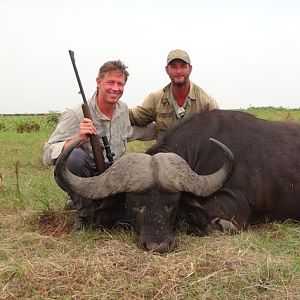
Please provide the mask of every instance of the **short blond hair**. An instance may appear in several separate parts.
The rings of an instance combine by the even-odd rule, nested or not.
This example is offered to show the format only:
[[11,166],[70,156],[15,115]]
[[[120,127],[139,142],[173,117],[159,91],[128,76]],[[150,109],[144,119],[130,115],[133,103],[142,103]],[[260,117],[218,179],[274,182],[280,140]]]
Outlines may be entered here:
[[106,73],[110,71],[117,71],[119,70],[121,74],[123,74],[125,78],[125,80],[126,82],[129,75],[128,71],[125,69],[129,68],[120,60],[114,60],[112,61],[108,61],[101,66],[99,70],[98,77],[99,78],[103,78]]

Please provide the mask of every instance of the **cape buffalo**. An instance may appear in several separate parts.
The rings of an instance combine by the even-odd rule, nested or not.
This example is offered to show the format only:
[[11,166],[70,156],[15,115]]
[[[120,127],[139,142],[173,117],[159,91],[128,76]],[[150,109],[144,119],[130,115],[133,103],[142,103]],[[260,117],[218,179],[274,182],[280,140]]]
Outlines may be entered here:
[[79,146],[80,142],[74,143],[61,154],[57,160],[54,174],[56,181],[61,188],[69,193],[74,193],[89,199],[95,199],[97,206],[94,223],[98,225],[105,225],[114,223],[119,220],[123,221],[124,219],[134,227],[138,234],[140,247],[146,250],[152,250],[162,253],[173,250],[175,243],[174,232],[178,215],[178,208],[182,193],[194,195],[198,199],[209,196],[221,188],[231,175],[234,167],[234,160],[231,152],[226,146],[216,140],[210,139],[217,147],[217,152],[223,152],[222,161],[209,175],[200,176],[190,168],[186,161],[174,153],[158,153],[153,155],[138,153],[127,154],[118,159],[112,166],[99,176],[84,178],[75,176],[67,169],[66,162],[68,157],[73,149]]
[[[238,230],[245,228],[250,223],[264,222],[268,220],[280,220],[291,219],[300,220],[300,158],[297,154],[300,150],[300,124],[296,122],[270,121],[259,119],[249,114],[241,112],[216,110],[208,112],[194,114],[189,118],[181,120],[165,134],[163,138],[147,151],[148,155],[153,156],[154,160],[148,159],[147,155],[143,156],[140,170],[135,170],[134,164],[130,162],[125,172],[130,172],[132,177],[135,173],[140,174],[134,182],[141,185],[130,191],[123,189],[127,194],[127,206],[131,214],[132,221],[139,234],[141,247],[149,250],[157,248],[159,252],[166,252],[174,247],[173,231],[176,223],[174,216],[185,219],[189,227],[189,231],[198,234],[207,234],[213,222],[217,228],[223,229],[227,219]],[[175,153],[184,160],[193,171],[199,175],[210,174],[220,167],[224,159],[218,148],[209,142],[209,138],[213,138],[225,144],[232,151],[235,158],[235,168],[233,174],[220,190],[200,195],[186,189],[160,188],[160,181],[165,181],[164,176],[157,176],[156,184],[149,186],[142,191],[146,184],[146,178],[153,176],[148,171],[161,154]],[[176,184],[189,180],[184,176],[186,166],[183,162],[176,173],[170,170],[164,174],[171,174],[168,180]],[[112,172],[119,174],[118,178],[123,176],[124,170],[116,164]],[[105,184],[98,185],[94,179],[89,179],[98,186],[97,191],[100,191]],[[91,189],[80,179],[83,183],[82,191]]]

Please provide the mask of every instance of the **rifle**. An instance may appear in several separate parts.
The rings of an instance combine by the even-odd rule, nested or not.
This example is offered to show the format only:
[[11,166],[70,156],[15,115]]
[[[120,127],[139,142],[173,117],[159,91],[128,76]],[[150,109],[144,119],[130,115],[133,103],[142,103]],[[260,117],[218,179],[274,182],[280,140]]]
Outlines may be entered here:
[[[101,145],[97,134],[94,134],[90,135],[90,141],[95,162],[96,167],[99,173],[100,174],[104,172],[105,170],[105,163]],[[68,50],[69,53],[73,67],[76,76],[80,91],[79,93],[82,95],[83,100],[82,109],[84,117],[89,119],[92,120],[92,118],[88,104],[85,95],[81,82],[77,68],[75,62],[74,52],[72,50]]]

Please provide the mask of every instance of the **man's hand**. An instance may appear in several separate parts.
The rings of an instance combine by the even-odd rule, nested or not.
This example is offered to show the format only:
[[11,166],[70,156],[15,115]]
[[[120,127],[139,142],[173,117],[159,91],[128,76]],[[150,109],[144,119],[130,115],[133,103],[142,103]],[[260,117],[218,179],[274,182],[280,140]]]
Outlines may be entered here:
[[79,127],[79,132],[77,136],[67,141],[64,145],[62,150],[64,150],[70,145],[77,140],[81,140],[81,144],[87,143],[91,134],[97,134],[97,130],[93,124],[93,121],[87,118],[85,118],[80,122]]
[[77,138],[78,140],[79,138],[82,142],[83,143],[87,143],[89,138],[89,135],[96,134],[97,134],[97,129],[94,127],[93,122],[93,121],[87,118],[84,118],[79,125],[79,134]]

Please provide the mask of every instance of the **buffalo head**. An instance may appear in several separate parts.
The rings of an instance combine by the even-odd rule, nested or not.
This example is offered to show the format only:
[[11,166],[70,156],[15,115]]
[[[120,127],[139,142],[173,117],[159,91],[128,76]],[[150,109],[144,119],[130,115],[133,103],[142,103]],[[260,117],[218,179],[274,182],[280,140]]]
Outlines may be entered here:
[[172,250],[175,245],[174,233],[176,218],[181,192],[191,193],[199,197],[207,197],[221,188],[231,175],[234,167],[234,160],[231,151],[221,143],[215,140],[210,139],[223,150],[225,158],[224,166],[216,172],[210,175],[202,176],[195,173],[181,157],[174,153],[159,153],[152,156],[140,153],[131,153],[121,156],[112,166],[99,176],[84,178],[76,176],[67,169],[66,162],[72,150],[80,144],[80,142],[74,143],[59,156],[54,172],[56,181],[63,190],[81,195],[86,198],[95,199],[101,199],[121,193],[126,193],[126,213],[131,223],[139,235],[139,245],[144,249],[164,253]]

